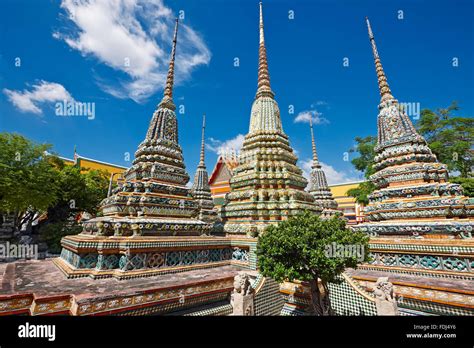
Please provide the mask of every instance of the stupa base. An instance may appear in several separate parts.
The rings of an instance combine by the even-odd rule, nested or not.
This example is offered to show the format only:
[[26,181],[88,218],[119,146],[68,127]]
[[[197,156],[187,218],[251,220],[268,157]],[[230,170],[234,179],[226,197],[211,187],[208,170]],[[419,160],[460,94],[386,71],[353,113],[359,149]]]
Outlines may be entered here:
[[223,229],[226,235],[245,235],[249,237],[256,237],[266,229],[269,225],[273,224],[275,225],[281,222],[283,220],[273,220],[267,219],[269,220],[259,220],[261,221],[256,220],[237,222],[228,222],[223,225]]
[[190,315],[228,315],[233,311],[228,299],[233,289],[234,277],[242,268],[229,266],[197,270],[175,274],[166,274],[143,278],[124,279],[119,283],[113,278],[96,280],[85,277],[78,279],[66,279],[57,267],[57,260],[38,260],[20,261],[0,265],[0,276],[7,276],[11,281],[9,286],[5,288],[0,296],[0,315],[56,315],[89,316],[114,315],[121,316],[182,314],[184,310]]
[[231,265],[237,266],[248,269],[256,269],[256,239],[243,237],[218,237],[210,236],[186,237],[126,236],[96,236],[84,234],[74,235],[62,238],[63,249],[60,258],[55,259],[54,263],[69,278],[83,277],[124,279],[149,276]]
[[415,237],[423,235],[438,235],[453,236],[457,238],[472,238],[474,231],[474,220],[468,219],[458,219],[454,220],[444,219],[446,220],[426,221],[389,221],[364,223],[350,227],[354,230],[364,232],[374,237],[379,235],[388,236],[413,236]]
[[141,216],[105,216],[91,219],[83,223],[84,229],[82,235],[113,236],[156,236],[198,236],[212,233],[214,228],[214,224],[186,217],[180,218],[167,217],[169,218]]
[[368,269],[360,267],[356,270],[349,270],[345,272],[363,289],[371,293],[378,278],[383,277],[387,277],[394,287],[393,291],[397,300],[399,308],[403,315],[459,315],[470,316],[474,315],[474,309],[471,307],[474,300],[474,288],[472,278],[466,278],[462,277],[456,278],[439,274],[436,276],[418,274],[415,272],[403,272],[391,269]]

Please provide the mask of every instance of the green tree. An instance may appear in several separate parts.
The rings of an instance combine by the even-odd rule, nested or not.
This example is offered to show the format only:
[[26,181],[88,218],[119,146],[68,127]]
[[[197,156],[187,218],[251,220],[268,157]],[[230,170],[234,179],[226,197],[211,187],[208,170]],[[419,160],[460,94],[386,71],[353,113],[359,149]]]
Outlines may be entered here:
[[471,170],[474,165],[474,155],[473,151],[474,143],[474,119],[471,117],[461,117],[452,115],[454,112],[459,110],[458,103],[454,102],[446,108],[440,108],[434,111],[427,109],[421,110],[421,116],[416,126],[420,135],[424,136],[429,146],[440,162],[446,164],[451,172],[459,172],[460,178],[468,178]]
[[0,211],[6,213],[13,214],[15,229],[18,230],[24,223],[30,228],[32,222],[37,216],[38,212],[43,212],[56,201],[59,189],[58,182],[58,173],[53,164],[54,160],[54,156],[50,156],[45,152],[52,147],[47,144],[37,144],[20,135],[11,133],[0,133]]
[[40,223],[39,230],[42,240],[46,242],[50,251],[57,252],[60,248],[60,241],[63,236],[80,233],[80,227],[77,223],[77,219],[78,215],[84,212],[94,215],[97,213],[100,201],[106,197],[108,185],[108,176],[107,172],[94,170],[83,173],[81,168],[75,166],[63,165],[59,164],[59,180],[58,184],[60,188],[56,202],[48,207],[47,212],[47,218]]
[[85,212],[95,215],[97,211],[100,201],[106,197],[108,184],[108,176],[106,172],[96,170],[85,172],[77,166],[63,165],[58,170],[59,177],[58,184],[60,188],[55,203],[50,205],[47,210],[48,218],[45,223],[57,222],[65,220],[72,216],[76,216],[78,213]]
[[374,149],[377,143],[377,138],[373,136],[368,136],[363,138],[361,137],[356,137],[355,140],[357,144],[355,149],[351,149],[349,153],[358,152],[359,156],[351,160],[351,162],[357,170],[362,171],[367,179],[375,172],[373,168],[375,155],[376,155]]
[[[336,217],[328,220],[322,220],[310,212],[306,212],[275,225],[270,225],[258,239],[257,251],[259,272],[265,276],[270,277],[279,282],[299,280],[308,282],[311,290],[311,301],[313,310],[316,315],[328,315],[332,314],[329,298],[329,292],[328,283],[338,283],[342,280],[338,277],[347,267],[356,268],[357,264],[368,260],[368,236],[361,232],[353,232],[346,227],[344,220]],[[334,244],[338,245],[355,246],[363,247],[363,255],[346,257],[342,257],[328,254],[328,248]],[[317,282],[320,280],[321,289]]]
[[26,223],[28,232],[32,232],[31,225],[34,220],[42,215],[38,228],[42,239],[46,241],[51,248],[58,248],[60,236],[78,232],[78,228],[75,219],[79,213],[86,212],[95,215],[101,200],[106,197],[108,184],[108,173],[103,171],[91,171],[85,172],[83,168],[67,165],[59,157],[46,153],[51,149],[51,145],[43,144],[37,144],[20,135],[11,133],[0,133],[0,212],[13,215],[14,219],[15,230],[17,231]]
[[449,179],[450,182],[459,184],[463,187],[463,191],[464,195],[471,197],[474,197],[474,178],[473,178],[453,177]]
[[40,239],[47,244],[49,252],[57,254],[61,252],[62,248],[61,244],[61,240],[64,236],[77,234],[82,231],[82,226],[73,220],[68,220],[64,221],[53,222],[42,226],[41,229]]
[[[357,170],[364,172],[364,176],[368,179],[375,172],[373,168],[375,155],[375,147],[377,142],[377,138],[373,136],[368,136],[366,137],[356,137],[355,140],[357,144],[355,148],[350,150],[351,153],[356,152],[360,155],[350,161]],[[361,183],[358,187],[351,189],[346,192],[347,195],[355,198],[356,202],[360,204],[367,205],[368,203],[368,195],[374,191],[375,187],[369,180],[368,182]]]
[[346,194],[351,197],[354,197],[356,202],[363,205],[367,205],[369,203],[369,199],[368,197],[375,189],[375,185],[370,181],[365,181],[367,182],[363,182],[356,187],[348,190]]

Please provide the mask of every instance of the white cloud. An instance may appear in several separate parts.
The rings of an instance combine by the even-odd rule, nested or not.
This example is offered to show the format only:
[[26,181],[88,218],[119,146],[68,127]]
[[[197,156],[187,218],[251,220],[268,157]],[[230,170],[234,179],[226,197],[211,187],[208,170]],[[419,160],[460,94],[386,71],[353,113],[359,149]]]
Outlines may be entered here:
[[[338,171],[333,167],[323,162],[320,162],[322,168],[325,173],[327,180],[329,185],[357,181],[361,180],[361,178],[356,176],[352,173],[350,173],[343,171]],[[301,160],[299,164],[303,172],[304,177],[309,181],[312,163],[312,159],[307,159],[305,160]]]
[[214,152],[219,155],[223,155],[227,154],[228,155],[233,152],[237,154],[239,153],[244,141],[245,137],[243,134],[238,134],[237,136],[231,139],[225,141],[221,141],[213,138],[209,138],[210,144],[206,143],[206,148]]
[[37,84],[32,86],[31,90],[15,91],[16,90],[2,89],[12,104],[14,104],[21,112],[30,112],[38,115],[42,114],[42,109],[39,107],[43,104],[61,101],[72,101],[74,100],[69,92],[60,84],[42,80]]
[[316,106],[326,106],[327,108],[328,104],[326,101],[319,100],[315,102],[316,103],[311,104],[311,108],[314,108]]
[[[98,84],[104,91],[118,98],[130,98],[138,102],[145,100],[153,94],[164,87],[168,66],[174,27],[174,18],[172,10],[164,5],[163,0],[62,0],[61,7],[67,14],[69,20],[75,24],[68,33],[55,31],[52,36],[64,41],[72,48],[79,51],[83,56],[92,56],[109,67],[124,73],[122,78],[110,81],[98,76]],[[202,38],[187,25],[180,23],[175,65],[177,82],[188,79],[192,71],[196,66],[209,63],[211,54]]]
[[329,122],[326,118],[322,117],[322,113],[321,113],[316,110],[306,110],[301,112],[295,117],[294,122],[295,123],[309,123],[312,118],[312,120],[313,124],[317,125],[318,124],[328,124]]

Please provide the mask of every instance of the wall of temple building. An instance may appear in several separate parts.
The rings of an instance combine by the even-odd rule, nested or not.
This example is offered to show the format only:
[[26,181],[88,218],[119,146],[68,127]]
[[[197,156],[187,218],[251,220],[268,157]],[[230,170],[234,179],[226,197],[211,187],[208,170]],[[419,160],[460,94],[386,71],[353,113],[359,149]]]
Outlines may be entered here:
[[[99,170],[108,172],[110,174],[122,174],[127,168],[122,166],[101,161],[80,156],[77,156],[76,160],[63,157],[59,157],[68,165],[77,165],[84,169],[83,172],[86,172],[92,170]],[[118,179],[119,175],[114,175],[114,182]]]
[[344,217],[348,220],[348,224],[355,224],[359,223],[363,221],[363,205],[356,203],[354,198],[347,195],[347,191],[351,189],[356,187],[364,181],[357,181],[353,182],[345,183],[329,185],[329,187],[332,193],[334,198],[338,204],[338,208],[342,213],[343,211]]
[[223,160],[222,156],[219,156],[215,166],[209,178],[209,183],[212,197],[216,206],[221,207],[225,200],[225,195],[230,192],[230,185],[229,181],[232,175],[231,169],[231,164]]

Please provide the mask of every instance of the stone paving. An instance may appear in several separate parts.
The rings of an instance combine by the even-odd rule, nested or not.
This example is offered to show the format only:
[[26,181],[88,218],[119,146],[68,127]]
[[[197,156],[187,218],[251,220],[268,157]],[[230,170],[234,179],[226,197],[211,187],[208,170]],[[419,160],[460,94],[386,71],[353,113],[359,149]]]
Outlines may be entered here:
[[63,273],[56,267],[51,259],[43,260],[18,261],[6,264],[0,264],[0,280],[1,284],[0,295],[25,294],[33,294],[37,296],[49,296],[73,294],[77,300],[101,296],[114,296],[126,294],[128,295],[151,289],[160,289],[184,286],[204,282],[225,278],[234,277],[241,269],[231,266],[226,266],[141,278],[118,280],[114,278],[98,279],[85,278],[67,279]]

